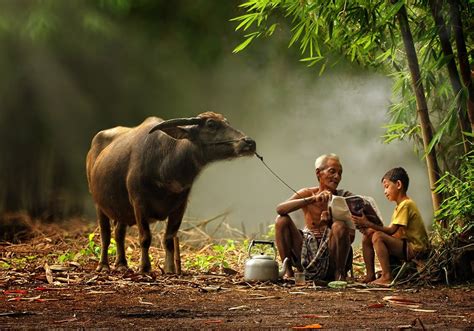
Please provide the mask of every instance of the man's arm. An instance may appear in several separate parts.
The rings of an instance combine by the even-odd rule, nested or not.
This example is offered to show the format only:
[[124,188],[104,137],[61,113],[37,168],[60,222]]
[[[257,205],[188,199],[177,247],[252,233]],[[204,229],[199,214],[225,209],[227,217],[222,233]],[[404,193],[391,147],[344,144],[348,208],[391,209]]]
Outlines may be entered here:
[[317,202],[328,202],[331,198],[331,193],[328,191],[324,191],[319,193],[315,195],[311,190],[307,189],[302,189],[296,193],[287,200],[279,204],[276,208],[276,212],[280,215],[286,215],[292,212],[302,208],[312,203]]

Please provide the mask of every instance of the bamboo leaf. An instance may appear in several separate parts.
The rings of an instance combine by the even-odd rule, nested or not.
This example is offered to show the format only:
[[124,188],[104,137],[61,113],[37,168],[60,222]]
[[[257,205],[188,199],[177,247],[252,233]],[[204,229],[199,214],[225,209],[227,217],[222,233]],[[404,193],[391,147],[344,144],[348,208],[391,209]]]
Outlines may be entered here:
[[245,49],[252,41],[256,36],[257,35],[252,35],[249,37],[236,47],[232,52],[233,53],[237,53]]
[[300,26],[297,30],[295,34],[293,36],[290,41],[289,46],[290,47],[298,40],[304,28],[304,24],[300,24]]
[[382,62],[386,60],[391,54],[392,53],[391,50],[388,50],[384,52],[375,58],[377,59],[375,60],[380,60]]
[[399,12],[401,8],[405,5],[405,1],[401,0],[396,3],[391,5],[383,18],[387,21],[389,20]]
[[273,24],[267,29],[266,34],[266,36],[270,36],[273,35],[274,32],[276,28],[277,24]]
[[440,57],[436,64],[436,66],[439,70],[440,69],[445,66],[448,62],[452,60],[454,56],[452,53],[451,55],[445,56]]
[[253,23],[255,19],[255,15],[251,14],[253,15],[249,15],[241,21],[241,22],[235,29],[235,31],[237,31],[244,27],[243,29],[244,31]]
[[321,76],[325,70],[327,64],[327,60],[326,63],[325,61],[321,67],[320,71],[319,72],[319,76]]
[[301,59],[298,61],[305,62],[309,62],[316,61],[316,62],[321,60],[325,58],[321,56],[315,56],[313,57],[309,57]]

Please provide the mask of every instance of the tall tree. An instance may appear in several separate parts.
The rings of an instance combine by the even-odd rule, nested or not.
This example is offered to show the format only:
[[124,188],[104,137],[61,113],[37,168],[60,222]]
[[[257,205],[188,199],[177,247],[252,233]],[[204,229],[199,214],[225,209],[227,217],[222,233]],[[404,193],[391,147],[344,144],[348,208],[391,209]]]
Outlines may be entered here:
[[435,186],[440,177],[439,174],[439,168],[437,160],[436,153],[434,148],[429,149],[429,145],[433,138],[432,127],[430,119],[423,85],[417,56],[411,31],[408,22],[407,14],[405,6],[401,6],[397,15],[400,27],[402,37],[406,52],[408,64],[410,70],[413,88],[415,94],[417,106],[417,112],[419,116],[424,148],[428,152],[426,156],[426,160],[432,197],[433,207],[435,211],[439,209],[441,201],[439,194],[435,190]]
[[[458,123],[461,132],[473,133],[470,126],[468,121],[465,104],[463,101],[462,85],[457,68],[453,51],[450,40],[448,31],[446,27],[445,22],[441,13],[442,7],[442,2],[439,0],[429,0],[429,4],[439,36],[442,51],[447,61],[446,68],[447,66],[448,74],[456,99]],[[469,135],[462,134],[465,154],[470,150]]]
[[466,46],[461,17],[459,8],[460,4],[460,0],[449,0],[451,18],[451,22],[453,29],[457,50],[458,59],[461,75],[468,92],[467,102],[467,106],[468,114],[471,126],[471,132],[474,132],[474,83],[473,85]]

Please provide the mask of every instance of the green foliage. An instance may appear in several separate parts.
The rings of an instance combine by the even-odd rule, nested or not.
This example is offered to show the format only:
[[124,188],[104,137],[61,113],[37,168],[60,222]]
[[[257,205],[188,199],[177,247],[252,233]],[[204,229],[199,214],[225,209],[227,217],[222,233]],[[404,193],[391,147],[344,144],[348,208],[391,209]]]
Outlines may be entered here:
[[196,269],[201,272],[208,272],[211,267],[214,260],[214,257],[211,255],[198,254],[200,255],[197,255],[192,258],[194,260],[186,260],[185,265],[186,269]]
[[[248,258],[250,252],[250,255],[263,254],[274,256],[276,252],[274,248],[266,244],[257,244],[253,245],[249,253],[249,240],[237,241],[227,239],[224,244],[218,244],[212,245],[209,253],[201,253],[185,257],[184,262],[184,267],[187,269],[194,270],[198,272],[205,272],[218,271],[222,272],[222,268],[229,268],[240,269]],[[269,230],[266,234],[262,236],[262,239],[269,240],[275,239],[274,238],[275,225],[273,224],[268,226]]]
[[351,61],[364,65],[378,66],[394,57],[395,46],[398,41],[398,36],[395,32],[394,17],[403,4],[402,0],[393,5],[387,1],[355,1],[335,0],[330,2],[322,0],[307,1],[259,0],[252,0],[239,5],[246,10],[245,14],[231,20],[239,23],[235,30],[249,31],[252,27],[255,31],[245,35],[245,41],[235,48],[234,52],[243,51],[255,38],[273,35],[277,23],[273,22],[279,13],[290,19],[292,25],[291,29],[292,35],[289,42],[289,46],[298,44],[303,57],[301,61],[305,62],[310,66],[324,60],[323,67],[327,64],[337,63],[341,54]]
[[95,240],[94,242],[95,233],[93,232],[88,235],[88,242],[86,247],[81,250],[81,254],[85,256],[94,256],[98,257],[100,253],[100,246],[96,244]]
[[216,270],[220,270],[223,268],[230,268],[232,264],[236,264],[239,256],[245,251],[243,243],[240,243],[230,239],[227,239],[224,245],[218,244],[211,246],[211,254],[197,254],[185,260],[184,265],[187,269],[193,269],[199,272],[207,272]]
[[448,172],[443,175],[437,183],[436,192],[442,194],[444,198],[439,210],[435,214],[436,219],[448,225],[448,229],[444,230],[438,224],[438,232],[443,232],[447,235],[459,234],[472,232],[474,228],[474,152],[470,152],[462,158],[460,171],[460,175],[456,176]]
[[215,245],[212,247],[217,264],[221,267],[227,268],[229,267],[229,263],[227,262],[226,257],[227,253],[236,250],[235,241],[233,240],[228,239],[225,244],[226,245]]
[[0,260],[0,270],[4,269],[5,270],[14,269],[12,268],[18,269],[22,269],[26,267],[29,264],[38,259],[38,255],[26,255],[28,256],[19,257],[15,257],[7,259]]
[[275,237],[275,223],[268,225],[268,231],[267,233],[262,235],[262,238],[266,240],[273,240]]
[[99,3],[99,7],[109,10],[110,10],[118,14],[124,14],[129,12],[131,8],[132,4],[132,0],[100,0]]
[[[243,51],[255,38],[273,35],[274,27],[283,15],[291,25],[291,35],[288,46],[299,45],[302,56],[301,61],[311,66],[319,64],[321,75],[326,67],[337,63],[342,57],[357,64],[377,69],[393,78],[393,98],[390,110],[390,121],[386,127],[385,142],[396,140],[412,140],[417,148],[420,156],[424,156],[435,147],[446,156],[440,160],[445,169],[452,170],[457,169],[456,156],[461,154],[462,148],[458,143],[463,139],[457,127],[457,98],[466,98],[464,90],[461,95],[454,95],[450,82],[446,75],[446,66],[451,57],[443,54],[440,44],[437,27],[433,20],[429,5],[426,1],[381,1],[359,0],[354,1],[338,0],[329,1],[321,0],[249,0],[240,5],[247,13],[232,20],[238,22],[236,30],[246,31],[245,39],[233,52]],[[434,127],[434,136],[426,152],[423,147],[421,133],[418,123],[418,113],[404,47],[396,19],[396,15],[403,6],[406,6],[411,31],[414,39],[422,76],[422,81],[429,104],[431,120]],[[461,15],[465,23],[473,20],[472,2],[460,1]],[[468,53],[473,51],[472,43],[466,42],[468,46]],[[450,22],[444,10],[445,22]],[[466,41],[472,40],[472,36],[466,35]],[[468,24],[464,31],[472,31]]]
[[56,29],[58,23],[56,17],[47,9],[41,9],[43,10],[31,11],[26,24],[23,31],[27,36],[33,40],[40,40],[44,39],[48,37],[52,30]]
[[1,262],[0,260],[0,269],[8,269],[6,270],[10,269],[11,265],[12,264],[8,263],[7,262],[2,260]]
[[[101,248],[100,244],[96,242],[95,238],[97,233],[93,232],[88,235],[88,242],[86,247],[82,249],[81,248],[80,254],[83,256],[94,256],[98,258],[100,255]],[[108,253],[111,257],[112,256],[116,255],[116,241],[112,238],[108,249]]]
[[272,257],[277,258],[277,252],[275,248],[269,245],[265,244],[255,244],[251,249],[249,253],[250,253],[250,256],[259,255],[267,255]]
[[60,264],[70,261],[76,261],[78,254],[71,251],[66,251],[66,252],[58,256],[57,259]]
[[412,136],[419,131],[419,126],[415,125],[411,127],[408,124],[404,123],[393,123],[395,124],[390,124],[383,126],[386,130],[386,132],[383,136],[384,140],[385,143],[389,143],[394,140],[398,139],[402,140],[406,136],[410,137],[411,136]]

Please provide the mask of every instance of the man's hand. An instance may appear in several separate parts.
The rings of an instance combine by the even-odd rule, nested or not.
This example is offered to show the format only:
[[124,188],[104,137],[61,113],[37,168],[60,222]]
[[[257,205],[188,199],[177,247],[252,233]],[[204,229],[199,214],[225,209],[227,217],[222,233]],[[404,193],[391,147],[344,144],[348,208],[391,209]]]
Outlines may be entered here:
[[330,214],[328,211],[322,211],[321,213],[320,220],[320,224],[323,225],[331,227],[332,221]]
[[323,191],[314,196],[315,198],[314,202],[326,202],[330,201],[332,197],[332,193],[330,191],[324,190],[326,191]]
[[330,201],[332,197],[332,193],[329,191],[326,190],[314,195],[314,193],[310,196],[302,199],[304,200],[306,204],[319,203],[326,203]]

